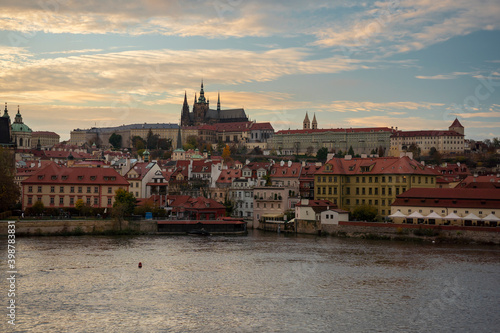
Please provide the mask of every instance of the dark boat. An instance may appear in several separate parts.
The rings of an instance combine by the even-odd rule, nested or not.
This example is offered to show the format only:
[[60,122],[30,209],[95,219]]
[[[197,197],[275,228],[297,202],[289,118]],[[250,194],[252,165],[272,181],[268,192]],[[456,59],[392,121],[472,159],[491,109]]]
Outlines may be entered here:
[[188,231],[187,233],[188,235],[197,236],[210,236],[211,234],[203,228],[201,229],[197,229]]

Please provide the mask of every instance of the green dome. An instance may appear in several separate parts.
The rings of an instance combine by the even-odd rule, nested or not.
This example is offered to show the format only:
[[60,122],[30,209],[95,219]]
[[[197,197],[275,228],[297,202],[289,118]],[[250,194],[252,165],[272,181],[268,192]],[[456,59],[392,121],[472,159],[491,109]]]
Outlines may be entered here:
[[22,123],[13,123],[11,126],[12,133],[13,132],[22,132],[31,133],[32,131],[28,126]]

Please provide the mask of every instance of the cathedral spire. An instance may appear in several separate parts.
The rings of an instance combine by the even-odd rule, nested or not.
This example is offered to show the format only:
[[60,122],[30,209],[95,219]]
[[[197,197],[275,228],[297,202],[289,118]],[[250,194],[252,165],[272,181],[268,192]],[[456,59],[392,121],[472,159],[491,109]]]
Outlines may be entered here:
[[217,110],[220,111],[220,92],[219,90],[218,95]]
[[186,126],[188,126],[190,121],[189,114],[189,108],[187,100],[187,94],[185,90],[185,95],[181,113],[181,125]]
[[200,97],[198,98],[198,102],[200,103],[204,103],[206,102],[204,94],[203,81],[202,79],[201,84]]
[[318,125],[315,115],[315,112],[313,117],[312,124],[312,129],[317,129],[317,125]]

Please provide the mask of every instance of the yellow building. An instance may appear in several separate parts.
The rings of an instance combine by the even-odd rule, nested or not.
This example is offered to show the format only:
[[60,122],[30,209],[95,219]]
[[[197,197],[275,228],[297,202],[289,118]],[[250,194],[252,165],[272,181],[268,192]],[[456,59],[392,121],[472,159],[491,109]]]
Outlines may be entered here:
[[401,153],[408,151],[412,145],[419,147],[421,155],[428,155],[432,148],[435,148],[439,153],[446,154],[463,154],[465,150],[464,128],[456,118],[455,120],[449,128],[448,130],[431,130],[409,131],[398,131],[391,135],[390,140],[390,156],[399,157]]
[[314,200],[329,200],[342,209],[349,210],[361,205],[369,205],[377,208],[379,215],[386,216],[390,214],[390,206],[398,195],[411,188],[436,188],[436,178],[439,174],[434,170],[425,167],[418,162],[406,156],[399,158],[391,157],[369,158],[335,158],[330,160],[315,173],[314,178],[315,193]]
[[60,208],[74,207],[77,200],[81,199],[85,203],[90,206],[98,208],[111,208],[114,202],[115,193],[119,188],[128,190],[129,184],[126,179],[119,174],[113,168],[81,168],[61,167],[53,163],[33,174],[22,182],[22,205],[23,209],[30,207],[37,201],[41,201],[45,207]]

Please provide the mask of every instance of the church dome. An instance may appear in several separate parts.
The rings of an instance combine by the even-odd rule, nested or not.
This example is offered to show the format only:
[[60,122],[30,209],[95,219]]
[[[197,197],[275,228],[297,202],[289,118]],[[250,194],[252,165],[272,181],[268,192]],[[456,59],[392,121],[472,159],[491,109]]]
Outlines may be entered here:
[[31,133],[32,131],[26,124],[22,123],[13,123],[11,126],[12,133],[13,132],[20,132]]

